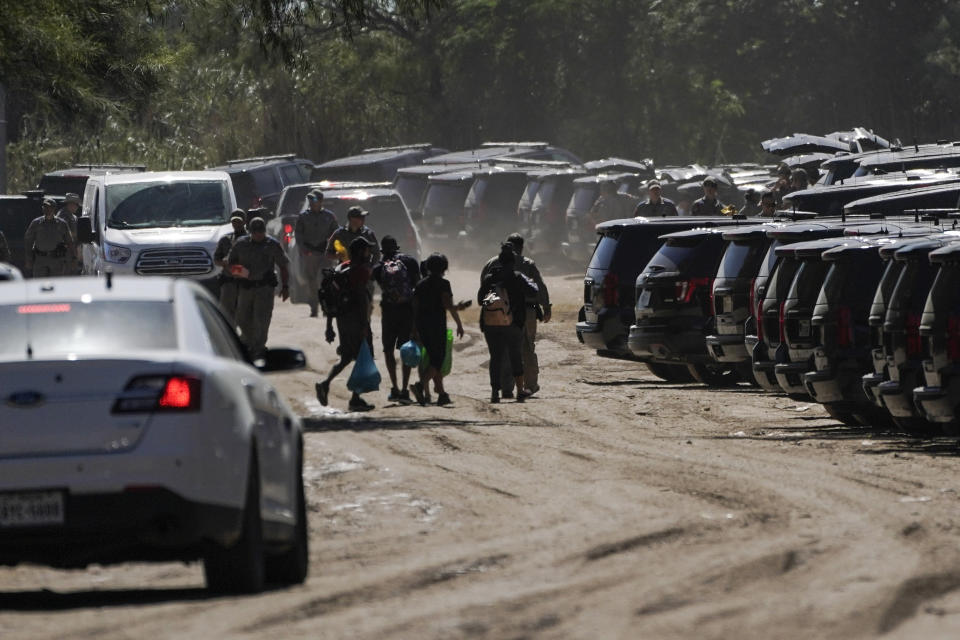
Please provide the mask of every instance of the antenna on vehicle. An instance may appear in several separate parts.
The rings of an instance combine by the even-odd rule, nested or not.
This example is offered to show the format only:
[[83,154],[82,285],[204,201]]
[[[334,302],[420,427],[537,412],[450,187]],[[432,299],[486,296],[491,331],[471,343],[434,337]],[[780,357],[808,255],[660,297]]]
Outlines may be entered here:
[[105,270],[106,286],[107,290],[112,290],[112,285],[113,273],[111,269]]

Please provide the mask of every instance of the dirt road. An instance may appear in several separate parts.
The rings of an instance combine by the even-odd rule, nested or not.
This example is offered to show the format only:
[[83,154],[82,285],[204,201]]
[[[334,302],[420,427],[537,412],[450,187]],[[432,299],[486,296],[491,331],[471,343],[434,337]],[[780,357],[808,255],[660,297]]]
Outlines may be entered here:
[[[305,306],[278,305],[270,343],[301,345],[315,370],[277,376],[276,383],[306,419],[308,500],[311,520],[311,577],[303,587],[244,598],[207,598],[199,565],[130,565],[65,572],[32,567],[0,570],[0,638],[559,638],[770,638],[957,637],[960,632],[960,482],[955,441],[921,441],[838,425],[815,405],[767,395],[747,386],[723,391],[663,383],[637,364],[600,359],[577,343],[572,329],[583,284],[578,275],[550,277],[556,321],[541,327],[542,392],[525,404],[487,404],[486,352],[473,309],[467,312],[468,335],[456,345],[450,407],[389,406],[384,391],[372,398],[378,409],[366,415],[346,414],[345,375],[333,385],[332,410],[323,411],[313,396],[313,384],[334,360],[333,348],[322,342],[322,321],[308,319]],[[475,294],[474,274],[460,271],[452,276],[457,299]]]

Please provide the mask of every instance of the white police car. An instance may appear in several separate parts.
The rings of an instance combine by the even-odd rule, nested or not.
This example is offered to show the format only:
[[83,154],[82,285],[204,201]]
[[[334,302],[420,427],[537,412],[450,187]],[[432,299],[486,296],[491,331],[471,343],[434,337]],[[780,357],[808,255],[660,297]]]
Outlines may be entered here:
[[[240,342],[213,299],[203,288],[185,279],[120,277],[41,279],[0,283],[0,491],[0,566],[31,562],[58,567],[82,567],[92,563],[203,559],[208,588],[228,592],[256,592],[267,582],[293,584],[305,580],[308,562],[306,509],[302,477],[302,423],[257,368],[247,361]],[[300,350],[271,350],[260,366],[263,371],[300,368],[306,363]]]

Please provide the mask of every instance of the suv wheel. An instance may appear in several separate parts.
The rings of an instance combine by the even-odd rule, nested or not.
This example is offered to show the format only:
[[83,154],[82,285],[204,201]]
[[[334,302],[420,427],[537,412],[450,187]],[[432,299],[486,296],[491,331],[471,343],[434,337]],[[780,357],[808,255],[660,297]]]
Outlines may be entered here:
[[691,364],[686,366],[690,374],[696,381],[707,385],[711,387],[726,387],[735,385],[739,380],[739,375],[727,365],[713,364]]
[[649,371],[655,376],[665,381],[673,383],[686,383],[695,381],[693,377],[688,370],[686,366],[670,364],[647,362],[646,365]]

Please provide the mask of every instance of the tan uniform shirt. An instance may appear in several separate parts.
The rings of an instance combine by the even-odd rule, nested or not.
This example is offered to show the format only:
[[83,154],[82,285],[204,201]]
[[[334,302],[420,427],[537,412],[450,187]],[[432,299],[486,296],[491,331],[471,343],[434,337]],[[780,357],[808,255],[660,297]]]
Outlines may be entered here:
[[323,253],[326,248],[328,240],[339,227],[335,214],[325,208],[317,212],[307,209],[300,214],[295,224],[294,235],[298,247],[302,250]]
[[269,236],[262,242],[256,242],[248,235],[237,240],[230,252],[228,258],[228,264],[232,265],[239,264],[246,268],[249,272],[249,281],[262,281],[271,276],[274,272],[275,267],[288,265],[288,260],[279,242]]
[[70,230],[70,231],[75,243],[77,238],[77,216],[69,212],[66,208],[62,208],[57,212],[56,217],[66,222]]
[[44,252],[52,252],[61,244],[65,245],[69,251],[73,245],[72,236],[68,224],[62,219],[55,217],[49,220],[42,216],[33,220],[28,227],[25,234],[25,250],[28,255],[35,249]]

